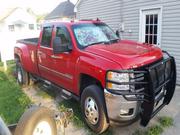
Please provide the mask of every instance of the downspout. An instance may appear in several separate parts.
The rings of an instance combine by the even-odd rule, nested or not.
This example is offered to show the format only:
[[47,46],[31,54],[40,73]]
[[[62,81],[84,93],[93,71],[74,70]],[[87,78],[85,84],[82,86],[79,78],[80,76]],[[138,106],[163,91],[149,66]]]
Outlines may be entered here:
[[78,9],[77,10],[79,3],[80,5],[81,0],[78,0],[76,4],[75,3],[74,11],[75,15],[75,19],[77,19]]

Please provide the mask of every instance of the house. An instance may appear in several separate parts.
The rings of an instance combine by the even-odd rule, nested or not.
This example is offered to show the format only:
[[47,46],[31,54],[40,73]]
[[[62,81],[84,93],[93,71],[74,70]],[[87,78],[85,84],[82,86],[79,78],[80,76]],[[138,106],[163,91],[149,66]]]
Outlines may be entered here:
[[71,0],[67,0],[67,1],[60,3],[52,12],[48,14],[45,18],[46,21],[53,20],[60,20],[69,19],[73,19],[75,16],[74,8],[75,6],[74,4],[69,1]]
[[37,31],[36,17],[31,14],[25,10],[26,9],[15,7],[17,8],[7,8],[4,10],[0,12],[0,44],[1,42],[0,49],[0,61],[4,61],[13,59],[14,57],[13,53],[14,45],[16,44],[16,40],[23,38],[33,37],[39,35],[39,31]]
[[6,9],[2,12],[0,14],[0,32],[15,32],[31,30],[35,30],[36,28],[36,18],[25,10],[21,8],[8,8]]
[[75,10],[77,19],[93,19],[98,18],[105,22],[109,25],[115,30],[119,30],[122,39],[136,40],[137,41],[155,44],[163,49],[168,51],[172,55],[175,57],[177,65],[177,82],[180,86],[180,1],[178,0],[107,0],[100,0],[96,1],[92,0],[79,0],[75,6]]

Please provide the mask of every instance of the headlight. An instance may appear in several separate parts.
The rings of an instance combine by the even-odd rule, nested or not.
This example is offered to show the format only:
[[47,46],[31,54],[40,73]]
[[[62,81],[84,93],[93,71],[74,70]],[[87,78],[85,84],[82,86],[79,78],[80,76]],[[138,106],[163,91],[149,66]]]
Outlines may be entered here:
[[108,71],[107,78],[109,81],[120,82],[118,83],[125,82],[129,82],[129,74],[127,73],[119,73],[110,71],[109,73]]
[[107,74],[107,80],[109,81],[113,81],[111,82],[107,82],[107,86],[106,84],[107,89],[120,90],[129,90],[130,88],[131,87],[127,84],[128,85],[124,84],[119,84],[117,83],[129,82],[130,78],[129,80],[129,73],[120,73],[109,71]]

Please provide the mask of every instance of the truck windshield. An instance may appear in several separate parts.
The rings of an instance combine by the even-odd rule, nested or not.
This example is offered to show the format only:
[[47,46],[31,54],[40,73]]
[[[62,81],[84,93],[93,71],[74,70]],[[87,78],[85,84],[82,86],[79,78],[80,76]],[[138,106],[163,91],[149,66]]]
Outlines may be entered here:
[[87,24],[76,24],[72,26],[74,34],[78,44],[79,48],[83,48],[87,47],[91,45],[100,44],[107,44],[117,42],[119,38],[117,36],[113,31],[113,30],[109,28],[106,24],[102,23],[89,23]]

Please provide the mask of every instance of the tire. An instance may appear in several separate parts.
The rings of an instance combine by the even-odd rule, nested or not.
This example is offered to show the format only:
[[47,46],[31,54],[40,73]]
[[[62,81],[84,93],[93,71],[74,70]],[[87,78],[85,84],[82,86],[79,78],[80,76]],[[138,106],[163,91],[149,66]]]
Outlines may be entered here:
[[44,107],[32,107],[24,113],[20,119],[16,128],[15,133],[14,135],[39,135],[41,133],[42,133],[41,135],[57,135],[57,130],[56,123],[54,119],[53,113],[48,109]]
[[29,78],[28,74],[23,68],[20,62],[16,62],[16,70],[17,80],[18,84],[23,86],[24,85],[25,86],[29,84]]
[[[94,132],[98,134],[102,133],[107,130],[107,129],[109,126],[109,124],[107,116],[105,102],[104,97],[103,90],[96,85],[91,85],[87,87],[83,90],[83,92],[81,96],[81,110],[84,118],[87,124]],[[93,110],[95,110],[94,113],[95,114],[93,119],[89,118],[92,111]],[[88,108],[90,108],[89,110],[88,112]],[[92,109],[93,107],[94,109]],[[92,104],[91,103],[92,101]],[[92,105],[92,108],[91,107]],[[96,115],[97,114],[99,115]]]

